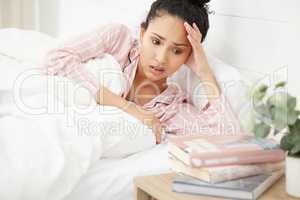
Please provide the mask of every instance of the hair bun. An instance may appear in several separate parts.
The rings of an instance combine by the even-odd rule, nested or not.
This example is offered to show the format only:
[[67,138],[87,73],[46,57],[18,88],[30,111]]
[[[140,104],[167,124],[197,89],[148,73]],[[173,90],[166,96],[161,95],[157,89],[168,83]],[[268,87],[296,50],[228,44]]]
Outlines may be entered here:
[[207,6],[205,5],[211,1],[209,0],[188,0],[191,4],[195,5],[201,8]]

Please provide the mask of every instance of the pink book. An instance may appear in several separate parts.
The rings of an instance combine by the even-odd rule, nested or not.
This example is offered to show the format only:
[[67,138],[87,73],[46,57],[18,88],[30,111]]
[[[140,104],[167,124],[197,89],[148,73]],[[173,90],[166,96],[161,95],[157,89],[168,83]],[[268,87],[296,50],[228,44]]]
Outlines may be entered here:
[[195,135],[193,136],[176,136],[170,137],[170,141],[168,147],[170,152],[186,164],[193,167],[198,167],[217,166],[237,164],[247,164],[271,162],[278,162],[284,160],[285,155],[283,150],[279,149],[279,145],[274,139],[264,139],[246,135],[232,136],[204,136]]

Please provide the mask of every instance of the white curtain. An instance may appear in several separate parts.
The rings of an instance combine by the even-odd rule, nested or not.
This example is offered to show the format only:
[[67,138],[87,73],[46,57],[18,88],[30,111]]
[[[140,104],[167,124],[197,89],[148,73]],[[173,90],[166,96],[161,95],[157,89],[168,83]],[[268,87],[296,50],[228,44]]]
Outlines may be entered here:
[[31,29],[43,32],[51,35],[56,36],[58,29],[59,2],[61,0],[0,0],[0,28],[6,28],[10,27],[27,29]]
[[0,7],[1,5],[1,18],[2,24],[1,22],[2,27],[16,27],[21,28],[32,29],[36,28],[37,22],[36,23],[37,17],[36,19],[37,4],[36,0],[0,0],[1,2]]

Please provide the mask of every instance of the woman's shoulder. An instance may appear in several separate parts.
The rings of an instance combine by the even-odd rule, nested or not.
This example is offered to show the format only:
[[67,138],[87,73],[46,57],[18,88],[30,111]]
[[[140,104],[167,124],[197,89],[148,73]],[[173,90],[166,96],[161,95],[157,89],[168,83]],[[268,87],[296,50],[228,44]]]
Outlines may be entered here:
[[130,28],[124,24],[120,23],[110,23],[108,24],[102,25],[98,27],[97,32],[98,34],[97,38],[101,38],[101,41],[103,41],[103,45],[108,49],[108,53],[112,55],[118,62],[123,64],[128,62],[127,61],[129,56],[132,61],[136,56],[135,56],[137,53],[136,49],[138,45],[137,39],[134,36]]

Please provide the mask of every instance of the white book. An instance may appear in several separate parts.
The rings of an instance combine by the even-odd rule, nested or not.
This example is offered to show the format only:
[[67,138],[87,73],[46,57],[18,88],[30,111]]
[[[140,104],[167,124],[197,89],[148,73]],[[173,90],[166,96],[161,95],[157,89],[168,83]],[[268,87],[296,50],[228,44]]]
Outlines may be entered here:
[[181,173],[201,180],[207,182],[211,183],[215,183],[233,180],[251,176],[262,174],[272,173],[272,172],[277,170],[284,169],[284,161],[272,163],[262,163],[247,165],[228,165],[224,166],[208,167],[194,168],[185,164],[171,155],[169,155],[169,160],[172,170],[178,173]]

